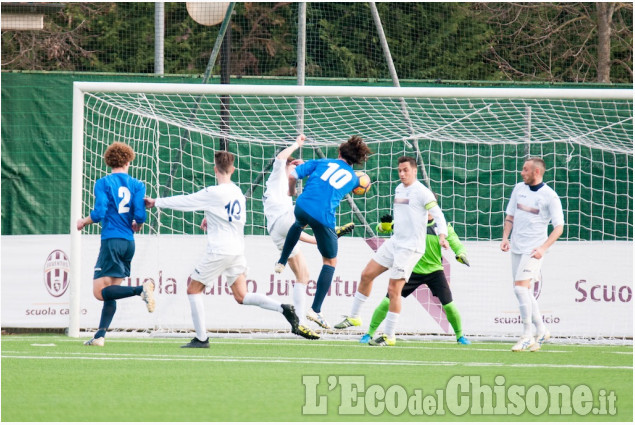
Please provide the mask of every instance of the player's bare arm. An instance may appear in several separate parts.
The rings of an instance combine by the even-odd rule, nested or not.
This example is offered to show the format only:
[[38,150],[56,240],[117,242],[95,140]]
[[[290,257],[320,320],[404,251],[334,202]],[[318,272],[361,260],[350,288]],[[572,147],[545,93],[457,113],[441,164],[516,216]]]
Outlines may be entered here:
[[289,187],[288,194],[290,196],[294,196],[297,194],[296,189],[296,184],[297,180],[294,176],[290,175],[289,175],[288,179],[289,183]]
[[77,230],[81,230],[86,226],[90,224],[94,223],[91,217],[89,216],[87,216],[83,218],[78,220],[77,225]]
[[552,244],[562,235],[564,227],[563,225],[559,225],[554,228],[550,234],[547,240],[544,244],[536,248],[532,251],[531,256],[534,258],[540,259]]
[[510,243],[509,238],[513,225],[514,216],[507,215],[504,222],[503,233],[502,241],[500,245],[501,251],[508,252],[510,248]]

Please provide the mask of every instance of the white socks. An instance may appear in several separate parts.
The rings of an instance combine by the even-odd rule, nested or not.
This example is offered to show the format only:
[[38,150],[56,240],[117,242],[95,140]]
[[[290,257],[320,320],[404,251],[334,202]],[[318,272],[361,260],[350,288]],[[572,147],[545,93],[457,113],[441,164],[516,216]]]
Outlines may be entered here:
[[356,291],[355,295],[354,296],[353,303],[351,311],[351,317],[355,317],[359,316],[359,312],[362,306],[367,299],[368,297]]
[[264,309],[266,309],[282,313],[281,303],[270,298],[262,294],[256,293],[247,293],[243,299],[243,305],[254,305]]
[[532,317],[532,301],[533,297],[530,293],[528,288],[519,285],[515,285],[514,290],[519,303],[520,314],[523,325],[523,337],[531,337],[532,335],[531,331]]
[[193,323],[196,333],[196,337],[201,341],[206,341],[207,337],[205,321],[205,312],[202,294],[188,294],[188,298],[190,302],[191,312]]
[[298,316],[300,323],[306,323],[306,291],[307,285],[304,283],[296,282],[293,287],[293,303],[296,314]]
[[385,332],[388,338],[393,339],[395,339],[395,329],[398,322],[399,316],[401,314],[392,312],[389,311],[386,316],[386,319]]
[[530,299],[532,307],[532,321],[536,329],[537,335],[543,335],[545,332],[545,328],[537,301],[535,297],[530,292]]

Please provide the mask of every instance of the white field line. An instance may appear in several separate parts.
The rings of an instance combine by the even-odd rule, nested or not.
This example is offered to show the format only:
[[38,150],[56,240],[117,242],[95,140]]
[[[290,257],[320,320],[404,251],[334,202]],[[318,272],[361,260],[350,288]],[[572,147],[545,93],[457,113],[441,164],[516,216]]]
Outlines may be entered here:
[[1,358],[53,360],[96,360],[115,361],[126,360],[149,361],[164,361],[168,362],[179,361],[246,363],[275,363],[308,364],[353,365],[410,366],[448,366],[453,367],[462,366],[466,367],[535,368],[589,369],[618,369],[633,370],[632,366],[584,365],[532,364],[507,364],[501,363],[479,362],[431,361],[401,360],[351,359],[296,358],[247,357],[205,356],[206,357],[179,355],[147,355],[100,353],[89,354],[85,353],[70,353],[66,355],[45,355],[9,354],[18,352],[6,352]]
[[[503,342],[475,343],[468,347],[446,342],[399,341],[391,350],[441,350],[499,352],[510,352],[511,343]],[[210,338],[212,346],[222,344],[229,345],[304,346],[309,345],[319,347],[358,347],[362,349],[368,349],[368,344],[349,344],[318,342],[309,342],[303,339],[294,340],[268,339],[258,339],[246,340],[240,339]],[[190,339],[168,338],[157,339],[153,338],[143,337],[141,338],[116,338],[108,339],[108,344],[115,343],[174,344],[182,344]],[[572,353],[574,350],[554,350],[550,348],[572,348],[566,344],[558,344],[546,343],[547,350],[541,350],[541,353]],[[42,337],[31,336],[17,337],[12,336],[7,342],[19,340],[27,341],[34,340],[42,340]],[[59,343],[78,343],[84,340],[65,338],[54,340]],[[624,352],[620,351],[606,351],[602,354],[633,355],[633,351]],[[479,348],[479,345],[499,345],[506,348]],[[426,344],[440,344],[447,345],[442,347],[425,345]],[[587,348],[584,346],[576,346],[576,348]]]
[[[233,345],[302,346],[309,345],[319,347],[358,347],[364,349],[368,349],[368,344],[342,344],[332,343],[308,342],[304,340],[293,341],[273,340],[226,340],[221,338],[219,339],[210,339],[211,346],[220,344]],[[473,344],[469,347],[456,345],[449,347],[434,347],[423,345],[423,342],[412,343],[400,342],[390,349],[395,350],[395,349],[404,350],[443,350],[499,352],[510,352],[511,343],[487,343],[505,346],[505,349],[491,348],[478,348],[478,344]],[[108,339],[108,344],[115,343],[172,344],[181,344],[190,340],[181,340],[176,338],[164,339],[153,339],[145,338],[139,339],[123,338],[121,339]],[[60,339],[55,342],[62,343],[75,343],[79,344],[81,340],[65,339]],[[570,353],[573,351],[563,350],[541,350],[545,353]],[[18,340],[22,338],[25,340],[30,340],[34,337],[17,337],[10,340]],[[562,345],[548,344],[549,347],[567,347]]]

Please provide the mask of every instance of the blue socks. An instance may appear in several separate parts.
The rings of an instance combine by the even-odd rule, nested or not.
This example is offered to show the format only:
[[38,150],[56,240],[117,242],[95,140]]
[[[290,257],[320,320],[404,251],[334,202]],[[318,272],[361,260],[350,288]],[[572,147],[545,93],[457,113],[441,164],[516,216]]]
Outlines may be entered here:
[[93,337],[96,338],[104,337],[108,328],[110,325],[116,311],[116,300],[105,300],[102,310],[101,317],[99,325],[99,329]]
[[94,336],[94,338],[104,337],[108,328],[111,323],[116,311],[116,299],[126,298],[128,297],[140,295],[143,290],[143,286],[131,287],[127,286],[111,285],[113,286],[108,286],[102,289],[101,293],[104,300],[99,326],[99,329]]
[[104,301],[110,300],[114,300],[139,295],[143,292],[143,286],[139,286],[133,287],[127,286],[111,285],[113,286],[108,286],[102,289],[101,294]]
[[317,281],[317,286],[315,295],[314,300],[312,306],[313,311],[317,313],[321,312],[321,306],[328,292],[331,285],[335,269],[335,268],[327,264],[323,265]]

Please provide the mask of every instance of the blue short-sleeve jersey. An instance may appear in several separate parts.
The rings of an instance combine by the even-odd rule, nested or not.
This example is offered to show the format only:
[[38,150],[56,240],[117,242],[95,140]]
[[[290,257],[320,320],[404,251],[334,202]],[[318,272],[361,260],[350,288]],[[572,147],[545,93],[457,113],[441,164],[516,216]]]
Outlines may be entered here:
[[311,160],[295,168],[295,173],[299,179],[309,176],[302,193],[295,203],[308,214],[326,226],[335,228],[335,212],[342,198],[360,184],[359,180],[351,166],[341,159],[321,159],[317,160]]
[[124,173],[112,173],[96,181],[94,190],[95,200],[94,208],[90,213],[92,222],[102,222],[101,239],[121,238],[134,241],[134,233],[131,226],[133,220],[140,224],[146,221],[146,213],[144,201],[145,191],[144,183]]

